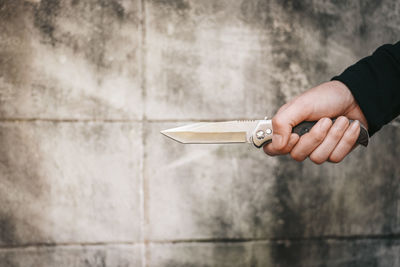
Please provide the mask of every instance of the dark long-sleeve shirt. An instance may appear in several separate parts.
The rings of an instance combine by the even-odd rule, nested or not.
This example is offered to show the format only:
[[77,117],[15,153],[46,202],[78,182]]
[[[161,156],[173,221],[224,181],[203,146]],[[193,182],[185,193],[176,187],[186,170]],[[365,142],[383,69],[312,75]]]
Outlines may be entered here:
[[380,47],[370,56],[363,58],[355,64],[349,67],[341,74],[332,79],[343,82],[349,88],[359,105],[367,120],[369,128],[369,134],[372,135],[380,129],[384,125],[388,123],[400,114],[400,42],[393,44],[387,44]]

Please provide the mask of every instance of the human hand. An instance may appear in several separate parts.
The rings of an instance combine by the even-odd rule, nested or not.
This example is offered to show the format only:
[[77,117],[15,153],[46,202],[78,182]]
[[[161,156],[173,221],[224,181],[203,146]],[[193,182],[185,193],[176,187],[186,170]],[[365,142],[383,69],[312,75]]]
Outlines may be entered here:
[[[308,157],[315,163],[320,164],[327,161],[338,163],[354,148],[360,132],[360,122],[368,129],[367,121],[365,117],[350,91],[345,84],[338,81],[331,81],[322,84],[309,90],[282,106],[278,111],[276,115],[272,118],[273,132],[272,142],[264,146],[264,152],[270,156],[281,155],[290,153],[291,157],[298,161],[303,161]],[[292,132],[292,128],[303,121],[318,121],[309,132],[300,137],[296,134]],[[331,118],[337,118],[333,124]],[[355,120],[349,125],[349,119]]]

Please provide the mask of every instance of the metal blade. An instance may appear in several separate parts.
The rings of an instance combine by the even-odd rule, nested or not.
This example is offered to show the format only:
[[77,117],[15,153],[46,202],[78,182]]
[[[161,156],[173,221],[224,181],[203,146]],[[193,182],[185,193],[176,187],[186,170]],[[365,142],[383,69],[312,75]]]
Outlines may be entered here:
[[192,124],[161,131],[161,133],[181,143],[251,143],[250,138],[259,121],[257,120],[237,121],[215,122],[205,122]]

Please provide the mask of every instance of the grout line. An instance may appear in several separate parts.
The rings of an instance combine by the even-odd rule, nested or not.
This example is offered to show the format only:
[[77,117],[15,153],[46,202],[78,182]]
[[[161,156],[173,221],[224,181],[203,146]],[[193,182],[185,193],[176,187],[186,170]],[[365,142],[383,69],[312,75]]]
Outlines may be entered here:
[[277,243],[289,241],[291,242],[326,241],[340,241],[373,240],[400,240],[400,234],[386,234],[382,235],[359,235],[339,236],[329,235],[318,237],[299,237],[277,238],[217,238],[195,239],[167,240],[154,240],[149,243],[156,244],[169,244],[192,243],[237,243],[260,242],[270,242],[272,243],[277,242]]
[[372,235],[332,236],[310,237],[274,238],[211,238],[201,239],[161,240],[157,240],[138,242],[100,242],[66,243],[31,243],[19,245],[0,245],[0,250],[5,249],[37,248],[42,247],[60,247],[83,246],[108,246],[119,245],[134,246],[146,244],[162,245],[167,244],[196,244],[205,243],[218,244],[241,243],[258,243],[263,242],[270,243],[293,242],[314,242],[337,241],[351,241],[374,240],[400,240],[400,234],[388,234],[386,235]]
[[147,120],[146,115],[146,49],[146,23],[145,4],[145,0],[139,0],[140,12],[140,74],[142,105],[142,124],[141,133],[142,144],[140,174],[140,183],[139,187],[140,203],[140,239],[143,245],[141,247],[141,261],[142,267],[146,267],[148,265],[147,260],[147,252],[148,248],[145,241],[146,219],[146,206],[145,202],[146,198],[145,189],[145,156],[146,158],[145,149],[146,144],[145,133],[145,129]]
[[43,122],[66,123],[88,123],[92,122],[111,123],[138,123],[142,122],[157,123],[190,122],[204,122],[209,121],[215,122],[235,120],[258,120],[256,119],[242,118],[234,119],[230,118],[220,119],[222,118],[216,119],[201,119],[195,118],[173,119],[147,119],[144,114],[142,119],[79,119],[67,118],[63,119],[49,118],[0,118],[0,123],[3,122]]
[[[220,118],[214,119],[206,118],[202,119],[197,118],[169,119],[148,119],[144,114],[142,119],[83,119],[65,118],[61,119],[53,118],[21,118],[17,117],[13,118],[0,118],[0,123],[6,123],[8,122],[13,123],[40,122],[63,123],[179,123],[202,122],[211,122],[234,121],[259,120],[263,118]],[[395,127],[400,127],[400,121],[396,120],[386,124]],[[145,97],[145,94],[142,95]]]
[[0,118],[0,123],[3,122],[16,122],[14,123],[23,122],[43,122],[64,123],[88,123],[92,122],[109,123],[125,123],[140,122],[143,120],[139,119],[80,119],[66,118],[62,119],[50,118],[19,118],[15,117],[17,118]]

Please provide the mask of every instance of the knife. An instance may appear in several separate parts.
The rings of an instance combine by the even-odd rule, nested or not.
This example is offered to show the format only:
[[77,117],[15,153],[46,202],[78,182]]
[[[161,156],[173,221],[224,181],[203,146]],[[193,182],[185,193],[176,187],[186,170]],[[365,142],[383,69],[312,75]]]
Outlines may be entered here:
[[[259,148],[272,141],[273,129],[271,120],[266,118],[262,120],[243,120],[216,122],[201,122],[161,131],[161,133],[170,138],[181,143],[188,144],[214,144],[237,143],[250,143]],[[309,132],[313,126],[318,122],[316,121],[305,121],[292,128],[292,132],[301,136]],[[367,147],[369,140],[368,130],[360,123],[360,133],[356,143]],[[350,124],[353,120],[349,120]]]

